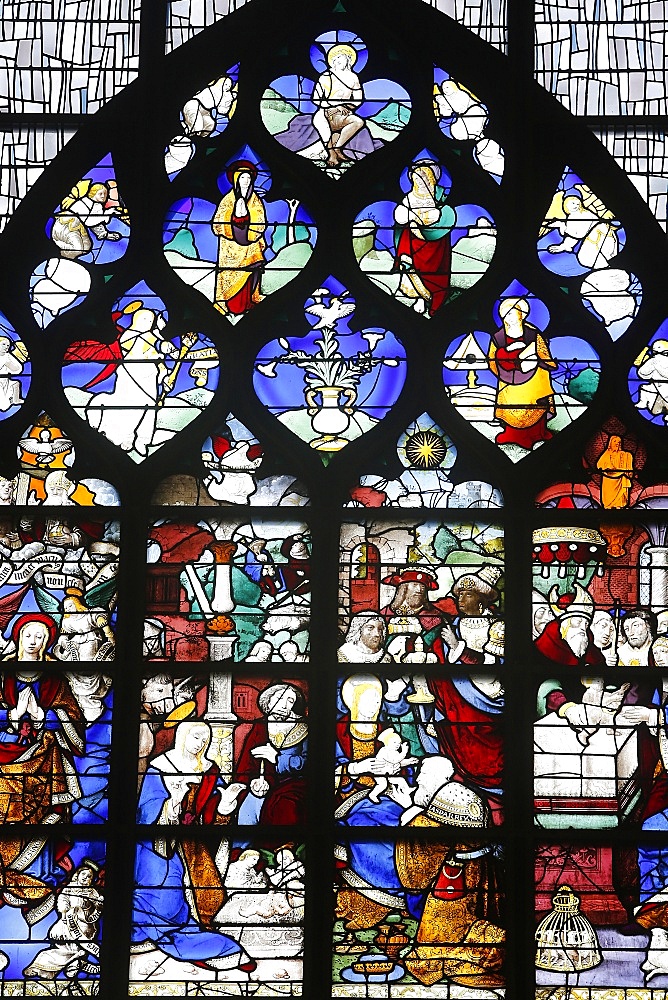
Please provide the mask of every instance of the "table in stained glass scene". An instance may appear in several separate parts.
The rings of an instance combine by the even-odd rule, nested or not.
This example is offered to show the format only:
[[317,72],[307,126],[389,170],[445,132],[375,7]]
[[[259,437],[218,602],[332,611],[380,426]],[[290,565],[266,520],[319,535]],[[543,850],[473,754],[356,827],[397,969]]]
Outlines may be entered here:
[[[602,707],[601,702],[615,699],[622,702],[625,694],[601,677],[583,679],[580,703],[562,701],[566,716],[556,711],[546,711],[534,725],[534,799],[536,824],[544,828],[604,829],[638,821],[643,780],[641,753],[646,760],[649,740],[646,729],[633,723],[634,708],[614,710]],[[542,685],[538,700],[541,709],[551,695],[555,700],[563,689],[548,681]],[[555,685],[546,697],[549,684]]]

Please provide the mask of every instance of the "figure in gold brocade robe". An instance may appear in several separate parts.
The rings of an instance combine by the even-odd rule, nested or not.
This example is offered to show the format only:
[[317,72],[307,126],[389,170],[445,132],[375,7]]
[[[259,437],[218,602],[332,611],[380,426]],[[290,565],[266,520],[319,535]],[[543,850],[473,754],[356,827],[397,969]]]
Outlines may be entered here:
[[[83,795],[73,759],[85,752],[85,725],[83,715],[65,677],[25,671],[0,675],[0,702],[7,711],[7,727],[0,740],[0,822],[7,824],[47,824],[51,826],[70,821],[72,804]],[[11,905],[22,905],[27,922],[31,925],[51,910],[54,900],[52,887],[27,872],[45,846],[45,840],[28,838],[24,830],[21,836],[3,838],[0,842],[0,897]],[[66,836],[54,840],[52,861],[57,865],[67,855],[69,844]]]
[[[71,804],[83,796],[73,758],[84,754],[85,748],[85,725],[82,713],[65,677],[28,672],[14,675],[4,674],[0,679],[0,697],[2,705],[7,708],[8,728],[0,742],[0,818],[3,823],[51,824],[70,820]],[[51,719],[57,720],[57,728],[52,727]]]
[[254,189],[254,183],[257,176],[257,168],[250,161],[238,160],[227,169],[227,177],[233,188],[221,199],[212,224],[214,234],[219,237],[218,261],[214,305],[222,312],[241,316],[263,298],[260,291],[260,280],[265,261],[264,252],[266,248],[265,233],[267,226],[265,209],[261,199]]
[[[408,892],[429,890],[413,947],[403,960],[406,970],[423,984],[430,986],[442,980],[474,988],[490,988],[504,985],[503,966],[505,932],[500,925],[502,897],[494,845],[476,842],[469,836],[465,841],[446,844],[427,842],[403,842],[396,845],[395,858],[399,879]],[[408,828],[461,827],[480,828],[487,825],[487,810],[481,798],[464,785],[451,780],[440,789],[423,812],[419,812],[406,824]]]
[[504,326],[492,336],[489,349],[489,367],[498,380],[494,417],[503,424],[503,430],[495,437],[498,444],[517,444],[529,450],[538,442],[548,440],[553,436],[547,425],[547,419],[556,413],[550,371],[557,366],[551,355],[547,341],[537,328],[525,322],[531,308],[525,299],[512,297],[502,300],[498,311]]

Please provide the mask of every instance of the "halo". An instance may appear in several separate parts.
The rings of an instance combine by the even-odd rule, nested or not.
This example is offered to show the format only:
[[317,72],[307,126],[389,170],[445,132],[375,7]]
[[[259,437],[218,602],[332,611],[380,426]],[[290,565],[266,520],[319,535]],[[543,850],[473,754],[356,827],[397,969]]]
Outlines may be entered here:
[[178,706],[167,716],[164,722],[164,728],[172,728],[191,716],[196,711],[196,702],[193,700],[189,700]]
[[434,174],[435,180],[438,184],[441,176],[441,167],[439,163],[433,159],[423,158],[413,162],[408,168],[408,174],[410,178],[415,170],[416,169],[425,166],[432,170]]
[[355,48],[350,45],[344,43],[340,43],[332,46],[328,51],[326,57],[328,66],[331,68],[333,61],[337,55],[344,54],[348,56],[351,68],[354,66],[358,58],[358,54]]

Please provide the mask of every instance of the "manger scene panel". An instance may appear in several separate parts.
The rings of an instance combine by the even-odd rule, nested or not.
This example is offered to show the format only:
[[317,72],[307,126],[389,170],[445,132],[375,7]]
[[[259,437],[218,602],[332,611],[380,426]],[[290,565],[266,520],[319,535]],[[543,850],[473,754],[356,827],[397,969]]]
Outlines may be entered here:
[[296,841],[218,839],[204,843],[192,838],[165,841],[156,829],[156,840],[140,840],[136,848],[130,965],[130,990],[132,996],[249,996],[257,991],[264,996],[300,996],[302,990],[305,887],[305,845]]

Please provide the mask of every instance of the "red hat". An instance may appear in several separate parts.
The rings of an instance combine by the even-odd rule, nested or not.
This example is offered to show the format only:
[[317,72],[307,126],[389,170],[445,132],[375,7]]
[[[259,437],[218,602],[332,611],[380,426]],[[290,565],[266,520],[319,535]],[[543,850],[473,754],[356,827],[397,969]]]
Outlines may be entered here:
[[44,624],[48,630],[48,639],[47,646],[51,646],[56,639],[57,631],[57,625],[52,617],[43,613],[26,613],[18,617],[12,627],[11,634],[11,638],[18,648],[20,633],[23,627],[30,623],[38,622]]
[[404,569],[385,578],[381,581],[385,584],[397,587],[402,583],[411,582],[418,582],[424,584],[428,590],[434,590],[438,589],[438,583],[432,572],[423,567],[410,567]]

